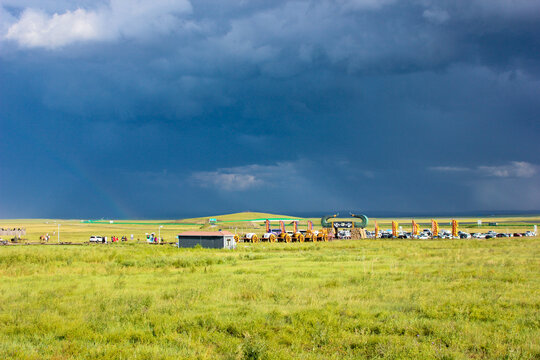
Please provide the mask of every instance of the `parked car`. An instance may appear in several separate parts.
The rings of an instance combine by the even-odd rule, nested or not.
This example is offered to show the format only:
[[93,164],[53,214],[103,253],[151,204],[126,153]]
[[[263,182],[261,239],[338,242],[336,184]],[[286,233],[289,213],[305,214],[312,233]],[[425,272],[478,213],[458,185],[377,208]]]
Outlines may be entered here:
[[107,241],[105,237],[101,236],[96,236],[94,235],[90,237],[89,242],[94,243],[106,243]]
[[452,235],[451,232],[450,232],[446,230],[441,230],[443,231],[439,232],[439,238],[444,239],[452,239]]
[[349,239],[351,238],[351,234],[350,230],[340,230],[338,233],[338,239]]

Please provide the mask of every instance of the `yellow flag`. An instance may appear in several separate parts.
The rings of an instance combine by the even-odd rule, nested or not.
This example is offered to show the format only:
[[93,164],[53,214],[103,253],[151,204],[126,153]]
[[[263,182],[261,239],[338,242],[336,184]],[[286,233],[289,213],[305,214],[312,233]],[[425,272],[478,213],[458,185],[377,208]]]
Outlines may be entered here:
[[375,233],[374,237],[375,239],[378,238],[379,228],[377,221],[375,221],[375,227],[374,231]]
[[397,227],[398,229],[398,223],[396,221],[392,221],[392,231],[393,237],[397,237],[398,236],[398,232]]
[[431,230],[432,234],[432,238],[438,236],[439,230],[439,226],[437,221],[432,219],[432,228]]
[[458,224],[457,220],[453,219],[452,222],[452,235],[453,237],[457,237],[458,235]]
[[419,228],[418,224],[414,221],[416,220],[412,220],[412,235],[417,236],[419,233]]

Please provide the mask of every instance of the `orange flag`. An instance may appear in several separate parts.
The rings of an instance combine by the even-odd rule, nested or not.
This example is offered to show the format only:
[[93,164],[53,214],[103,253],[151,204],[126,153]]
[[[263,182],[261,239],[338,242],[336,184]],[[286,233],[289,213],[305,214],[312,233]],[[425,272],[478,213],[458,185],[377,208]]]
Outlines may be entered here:
[[417,223],[414,221],[416,220],[412,220],[412,235],[417,236],[418,236],[419,232],[419,227]]
[[377,221],[375,221],[374,237],[375,239],[378,238],[379,228]]
[[396,221],[392,221],[392,231],[393,237],[397,237],[398,235],[398,223]]
[[439,230],[439,226],[437,221],[432,219],[432,228],[431,230],[432,234],[432,238],[438,236]]
[[280,229],[282,233],[285,233],[286,232],[284,222],[282,221],[280,221]]
[[457,220],[453,219],[452,222],[452,235],[453,237],[457,237],[458,235],[458,224]]

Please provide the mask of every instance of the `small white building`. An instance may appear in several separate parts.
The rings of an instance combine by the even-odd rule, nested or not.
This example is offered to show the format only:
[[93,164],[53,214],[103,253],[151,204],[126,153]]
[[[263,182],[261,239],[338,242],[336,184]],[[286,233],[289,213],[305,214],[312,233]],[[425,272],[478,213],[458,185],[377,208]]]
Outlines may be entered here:
[[178,247],[187,248],[195,247],[197,244],[204,248],[227,249],[236,249],[236,242],[234,239],[234,234],[227,231],[187,231],[182,233],[177,236],[178,242]]

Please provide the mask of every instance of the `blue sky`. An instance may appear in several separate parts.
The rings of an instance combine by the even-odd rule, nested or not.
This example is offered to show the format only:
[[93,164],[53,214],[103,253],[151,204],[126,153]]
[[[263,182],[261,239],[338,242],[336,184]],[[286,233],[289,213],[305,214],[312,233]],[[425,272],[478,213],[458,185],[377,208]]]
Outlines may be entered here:
[[254,1],[124,0],[0,0],[0,218],[31,217],[98,218],[171,218],[245,210],[297,213],[353,209],[365,212],[448,212],[540,209],[540,2],[535,0],[405,1],[383,0]]

